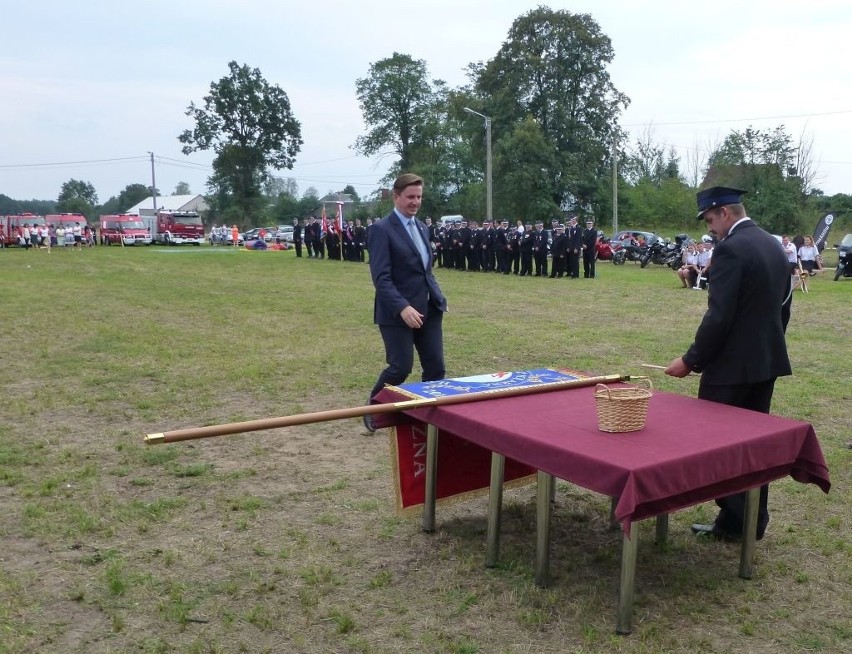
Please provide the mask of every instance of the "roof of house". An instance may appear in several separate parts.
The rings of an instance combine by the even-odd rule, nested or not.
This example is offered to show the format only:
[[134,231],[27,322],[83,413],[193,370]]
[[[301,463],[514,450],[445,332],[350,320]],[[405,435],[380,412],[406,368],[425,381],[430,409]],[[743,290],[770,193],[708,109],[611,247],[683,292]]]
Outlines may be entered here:
[[341,202],[345,204],[355,203],[356,201],[351,194],[341,193],[332,193],[327,195],[320,199],[320,203],[332,203]]
[[[187,195],[157,196],[157,210],[186,211],[203,211],[209,209],[209,207],[201,194],[191,194]],[[123,212],[127,214],[146,215],[153,215],[154,211],[154,196],[150,196]]]

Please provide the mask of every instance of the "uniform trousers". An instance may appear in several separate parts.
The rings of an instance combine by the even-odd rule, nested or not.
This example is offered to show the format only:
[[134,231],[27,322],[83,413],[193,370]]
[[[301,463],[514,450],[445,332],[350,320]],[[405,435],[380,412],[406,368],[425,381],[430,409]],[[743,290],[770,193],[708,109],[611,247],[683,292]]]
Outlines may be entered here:
[[[770,380],[754,384],[722,385],[705,384],[702,378],[699,387],[698,398],[764,413],[769,413],[776,378]],[[719,498],[715,501],[720,509],[714,524],[727,534],[742,535],[745,513],[746,492]],[[768,501],[768,484],[760,487],[760,497],[758,514],[757,539],[762,538],[769,522]]]

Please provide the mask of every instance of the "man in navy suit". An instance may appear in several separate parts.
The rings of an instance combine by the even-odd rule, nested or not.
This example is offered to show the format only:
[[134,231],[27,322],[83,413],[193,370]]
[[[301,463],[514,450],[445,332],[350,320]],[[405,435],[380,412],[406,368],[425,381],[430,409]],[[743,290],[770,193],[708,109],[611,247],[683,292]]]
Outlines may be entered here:
[[[713,187],[697,193],[699,220],[705,220],[709,233],[719,241],[713,252],[713,277],[709,287],[707,311],[686,354],[673,360],[666,369],[667,374],[683,378],[691,372],[700,372],[699,398],[769,414],[776,377],[792,374],[785,339],[785,332],[790,315],[791,281],[787,260],[781,244],[749,218],[741,201],[745,191],[723,187]],[[738,540],[742,536],[745,502],[745,492],[715,500],[720,510],[712,525],[694,524],[694,533],[710,535],[722,540]],[[762,538],[768,523],[768,485],[761,487],[756,538]]]
[[[422,200],[423,180],[419,176],[409,173],[398,176],[393,185],[394,210],[387,216],[373,225],[368,232],[369,265],[375,290],[374,323],[378,325],[384,344],[387,366],[381,373],[370,395],[370,400],[386,385],[397,385],[403,383],[412,371],[414,350],[417,351],[422,369],[422,382],[443,379],[445,375],[443,347],[442,320],[447,308],[447,302],[432,272],[432,255],[427,227],[415,217]],[[365,416],[364,423],[367,430],[374,431],[372,416]]]

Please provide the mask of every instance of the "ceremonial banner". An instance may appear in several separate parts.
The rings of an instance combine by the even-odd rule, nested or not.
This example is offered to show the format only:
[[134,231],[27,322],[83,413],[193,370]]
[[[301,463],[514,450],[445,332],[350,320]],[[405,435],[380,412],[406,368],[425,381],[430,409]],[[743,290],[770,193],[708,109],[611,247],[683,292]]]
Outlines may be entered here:
[[[441,429],[439,436],[436,496],[438,505],[486,493],[490,484],[491,451]],[[550,383],[582,379],[585,375],[565,370],[540,369],[518,372],[505,372],[428,382],[420,382],[386,387],[389,392],[410,399],[435,398],[494,390],[529,387]],[[398,511],[404,513],[416,511],[423,505],[425,496],[426,444],[426,424],[401,424],[392,428],[390,437],[391,457],[394,467],[395,497]],[[504,487],[518,487],[534,481],[536,469],[509,458],[505,458]]]

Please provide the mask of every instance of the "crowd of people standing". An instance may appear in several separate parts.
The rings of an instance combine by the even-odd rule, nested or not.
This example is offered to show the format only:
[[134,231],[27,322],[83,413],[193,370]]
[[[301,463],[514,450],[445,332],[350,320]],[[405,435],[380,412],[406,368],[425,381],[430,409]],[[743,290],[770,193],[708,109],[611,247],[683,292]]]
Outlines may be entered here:
[[[61,223],[57,225],[44,223],[24,224],[14,229],[10,235],[17,245],[25,250],[42,249],[49,251],[54,247],[74,247],[91,246],[95,244],[95,234],[88,224],[82,225],[77,221],[73,225],[69,223]],[[4,247],[7,239],[0,225],[0,247]]]
[[367,240],[367,230],[372,224],[372,219],[366,219],[366,225],[362,225],[361,219],[344,222],[341,229],[333,222],[326,221],[327,230],[323,228],[322,220],[312,216],[307,219],[293,220],[293,241],[297,257],[303,257],[303,249],[309,258],[365,262],[365,256]]
[[[426,216],[425,221],[436,267],[464,271],[497,273],[556,278],[579,278],[582,264],[583,278],[595,278],[596,246],[599,236],[592,219],[587,220],[583,229],[575,217],[570,218],[566,226],[553,219],[548,231],[541,220],[534,224],[519,220],[511,227],[508,220],[494,221],[455,220],[447,223],[437,222]],[[328,259],[364,262],[368,248],[369,232],[375,220],[367,218],[364,225],[359,218],[344,224],[342,231],[332,222],[324,231],[321,219],[312,216],[306,219],[294,220],[293,240],[297,257],[302,257],[305,251],[308,258]]]
[[596,243],[599,236],[592,220],[587,220],[585,230],[579,226],[576,217],[571,217],[566,226],[553,219],[548,231],[541,220],[533,225],[519,220],[511,227],[508,220],[494,221],[484,220],[481,225],[475,221],[456,220],[446,224],[434,224],[429,217],[425,219],[437,267],[476,272],[492,272],[510,275],[561,278],[579,278],[582,261],[584,278],[595,278]]

